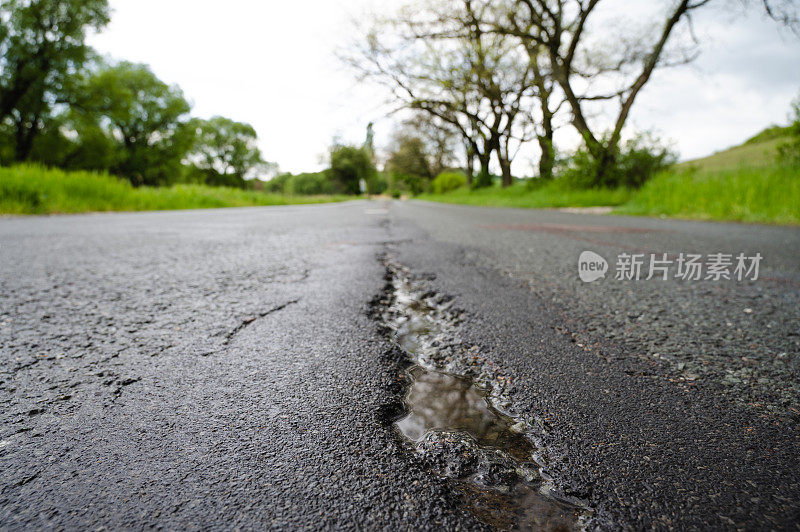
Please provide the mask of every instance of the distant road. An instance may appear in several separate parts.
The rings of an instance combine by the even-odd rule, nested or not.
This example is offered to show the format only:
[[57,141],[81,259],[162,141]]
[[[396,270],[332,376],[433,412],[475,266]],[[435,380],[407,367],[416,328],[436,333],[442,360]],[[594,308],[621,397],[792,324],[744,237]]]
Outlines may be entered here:
[[[2,219],[0,228],[0,528],[257,528],[478,529],[484,526],[464,509],[460,495],[407,451],[387,421],[386,408],[398,402],[397,367],[392,348],[369,313],[370,303],[385,286],[385,254],[419,275],[463,312],[461,338],[495,365],[510,385],[512,411],[533,413],[544,423],[548,468],[561,492],[589,501],[598,527],[793,528],[800,518],[800,229],[396,202],[353,202],[330,205]],[[615,261],[621,254],[666,255],[672,262],[682,253],[763,255],[759,281],[615,281]],[[593,251],[611,263],[605,279],[587,285],[578,279],[578,258],[582,251]]]

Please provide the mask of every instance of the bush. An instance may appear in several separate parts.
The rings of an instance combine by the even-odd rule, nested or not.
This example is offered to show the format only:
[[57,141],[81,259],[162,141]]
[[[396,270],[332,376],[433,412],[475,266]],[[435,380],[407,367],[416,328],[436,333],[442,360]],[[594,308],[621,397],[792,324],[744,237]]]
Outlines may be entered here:
[[265,192],[306,195],[327,195],[339,193],[341,187],[332,181],[327,172],[323,172],[305,173],[294,175],[288,173],[279,175],[271,179],[264,184],[264,188]]
[[388,190],[389,186],[389,182],[387,177],[384,172],[377,172],[372,180],[368,180],[368,190],[369,194],[382,194]]
[[465,186],[467,182],[466,177],[462,172],[444,171],[437,176],[432,182],[431,187],[433,192],[437,194],[444,194]]
[[578,189],[600,187],[607,187],[614,188],[618,187],[639,188],[658,173],[675,163],[678,158],[668,148],[664,146],[656,139],[645,135],[635,137],[623,144],[616,154],[614,164],[603,176],[599,176],[600,162],[590,154],[586,148],[581,148],[568,159],[561,162],[562,168],[560,177],[567,186]]
[[418,195],[428,190],[429,180],[422,176],[416,175],[392,173],[391,175],[392,187],[401,191],[406,192],[412,195]]
[[288,173],[284,173],[276,176],[269,180],[264,183],[264,191],[274,193],[287,193],[288,184],[292,177],[292,175]]
[[779,146],[779,155],[781,162],[793,166],[800,166],[800,97],[793,102],[792,108],[793,118],[793,123],[786,129],[790,137],[789,141]]
[[316,173],[305,173],[292,176],[289,182],[289,190],[286,192],[303,195],[313,195],[332,194],[336,192],[334,184],[325,172],[320,172]]
[[593,188],[597,182],[598,165],[586,148],[581,148],[567,158],[559,161],[558,166],[560,167],[557,173],[559,183],[570,189],[586,189]]
[[631,188],[639,188],[659,172],[674,164],[677,160],[677,156],[667,148],[653,143],[649,145],[642,144],[640,139],[633,139],[625,144],[617,160],[616,177],[617,183],[607,183],[606,186],[623,186]]

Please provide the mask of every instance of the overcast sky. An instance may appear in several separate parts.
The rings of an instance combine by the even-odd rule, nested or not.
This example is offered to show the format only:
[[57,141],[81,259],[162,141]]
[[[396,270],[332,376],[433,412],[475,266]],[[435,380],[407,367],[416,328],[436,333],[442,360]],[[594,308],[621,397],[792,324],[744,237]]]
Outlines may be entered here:
[[[383,117],[385,94],[372,87],[358,86],[351,73],[337,62],[334,51],[351,39],[350,19],[388,3],[384,0],[308,0],[301,2],[234,0],[110,0],[114,11],[110,27],[90,40],[95,49],[114,58],[147,63],[163,81],[179,84],[192,104],[194,116],[207,117],[218,114],[250,123],[257,129],[265,158],[278,163],[282,170],[296,172],[321,169],[324,155],[334,136],[350,142],[363,142],[367,123],[374,120],[379,141],[387,138],[392,121]],[[708,10],[696,22],[704,53],[694,65],[661,71],[651,81],[633,110],[632,125],[673,141],[682,159],[694,158],[736,144],[772,123],[785,123],[791,100],[800,93],[800,40],[754,12],[736,17],[728,11]],[[515,168],[523,174],[531,167],[524,153]]]

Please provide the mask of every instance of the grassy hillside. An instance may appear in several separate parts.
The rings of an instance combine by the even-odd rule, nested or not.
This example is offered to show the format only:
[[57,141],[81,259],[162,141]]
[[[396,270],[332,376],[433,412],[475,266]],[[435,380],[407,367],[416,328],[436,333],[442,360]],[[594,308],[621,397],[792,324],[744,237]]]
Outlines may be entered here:
[[676,167],[683,169],[695,168],[702,171],[713,171],[736,170],[740,168],[761,168],[774,165],[778,154],[778,147],[787,141],[786,128],[769,128],[742,144],[713,154],[706,157],[681,163]]
[[72,213],[102,211],[137,211],[278,205],[338,201],[347,198],[322,196],[290,196],[228,188],[211,187],[199,185],[179,185],[167,188],[133,187],[127,182],[111,176],[87,172],[70,172],[33,166],[0,167],[0,214],[33,214]]
[[778,147],[788,141],[788,129],[774,126],[763,131],[740,145],[703,158],[683,163],[658,175],[633,196],[630,202],[614,211],[623,214],[664,215],[685,218],[792,224],[800,224],[800,169],[782,166],[778,161]]

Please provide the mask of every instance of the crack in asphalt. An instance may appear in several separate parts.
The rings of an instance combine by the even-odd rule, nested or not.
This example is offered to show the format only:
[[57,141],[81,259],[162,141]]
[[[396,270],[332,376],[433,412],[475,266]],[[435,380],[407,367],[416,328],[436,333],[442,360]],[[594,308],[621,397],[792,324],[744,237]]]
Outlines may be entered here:
[[22,479],[16,483],[10,486],[12,488],[17,488],[22,487],[36,479],[41,473],[41,471],[38,471]]
[[[551,530],[580,529],[591,513],[585,502],[558,493],[545,469],[546,452],[535,432],[535,419],[514,418],[503,409],[510,404],[505,388],[510,382],[497,368],[489,374],[476,363],[476,349],[465,349],[459,337],[460,312],[452,309],[453,299],[430,290],[422,280],[413,277],[408,269],[395,262],[387,254],[381,259],[387,271],[385,291],[373,301],[373,317],[378,320],[385,335],[406,355],[408,367],[403,374],[406,385],[403,407],[387,408],[395,427],[433,473],[450,481],[463,496],[466,509],[480,520],[496,529],[530,528]],[[472,364],[467,368],[459,360],[472,356]]]
[[249,316],[243,319],[241,323],[229,332],[227,333],[223,342],[223,346],[227,347],[237,335],[258,320],[285,309],[291,305],[296,304],[301,300],[295,299],[277,306],[253,316]]

